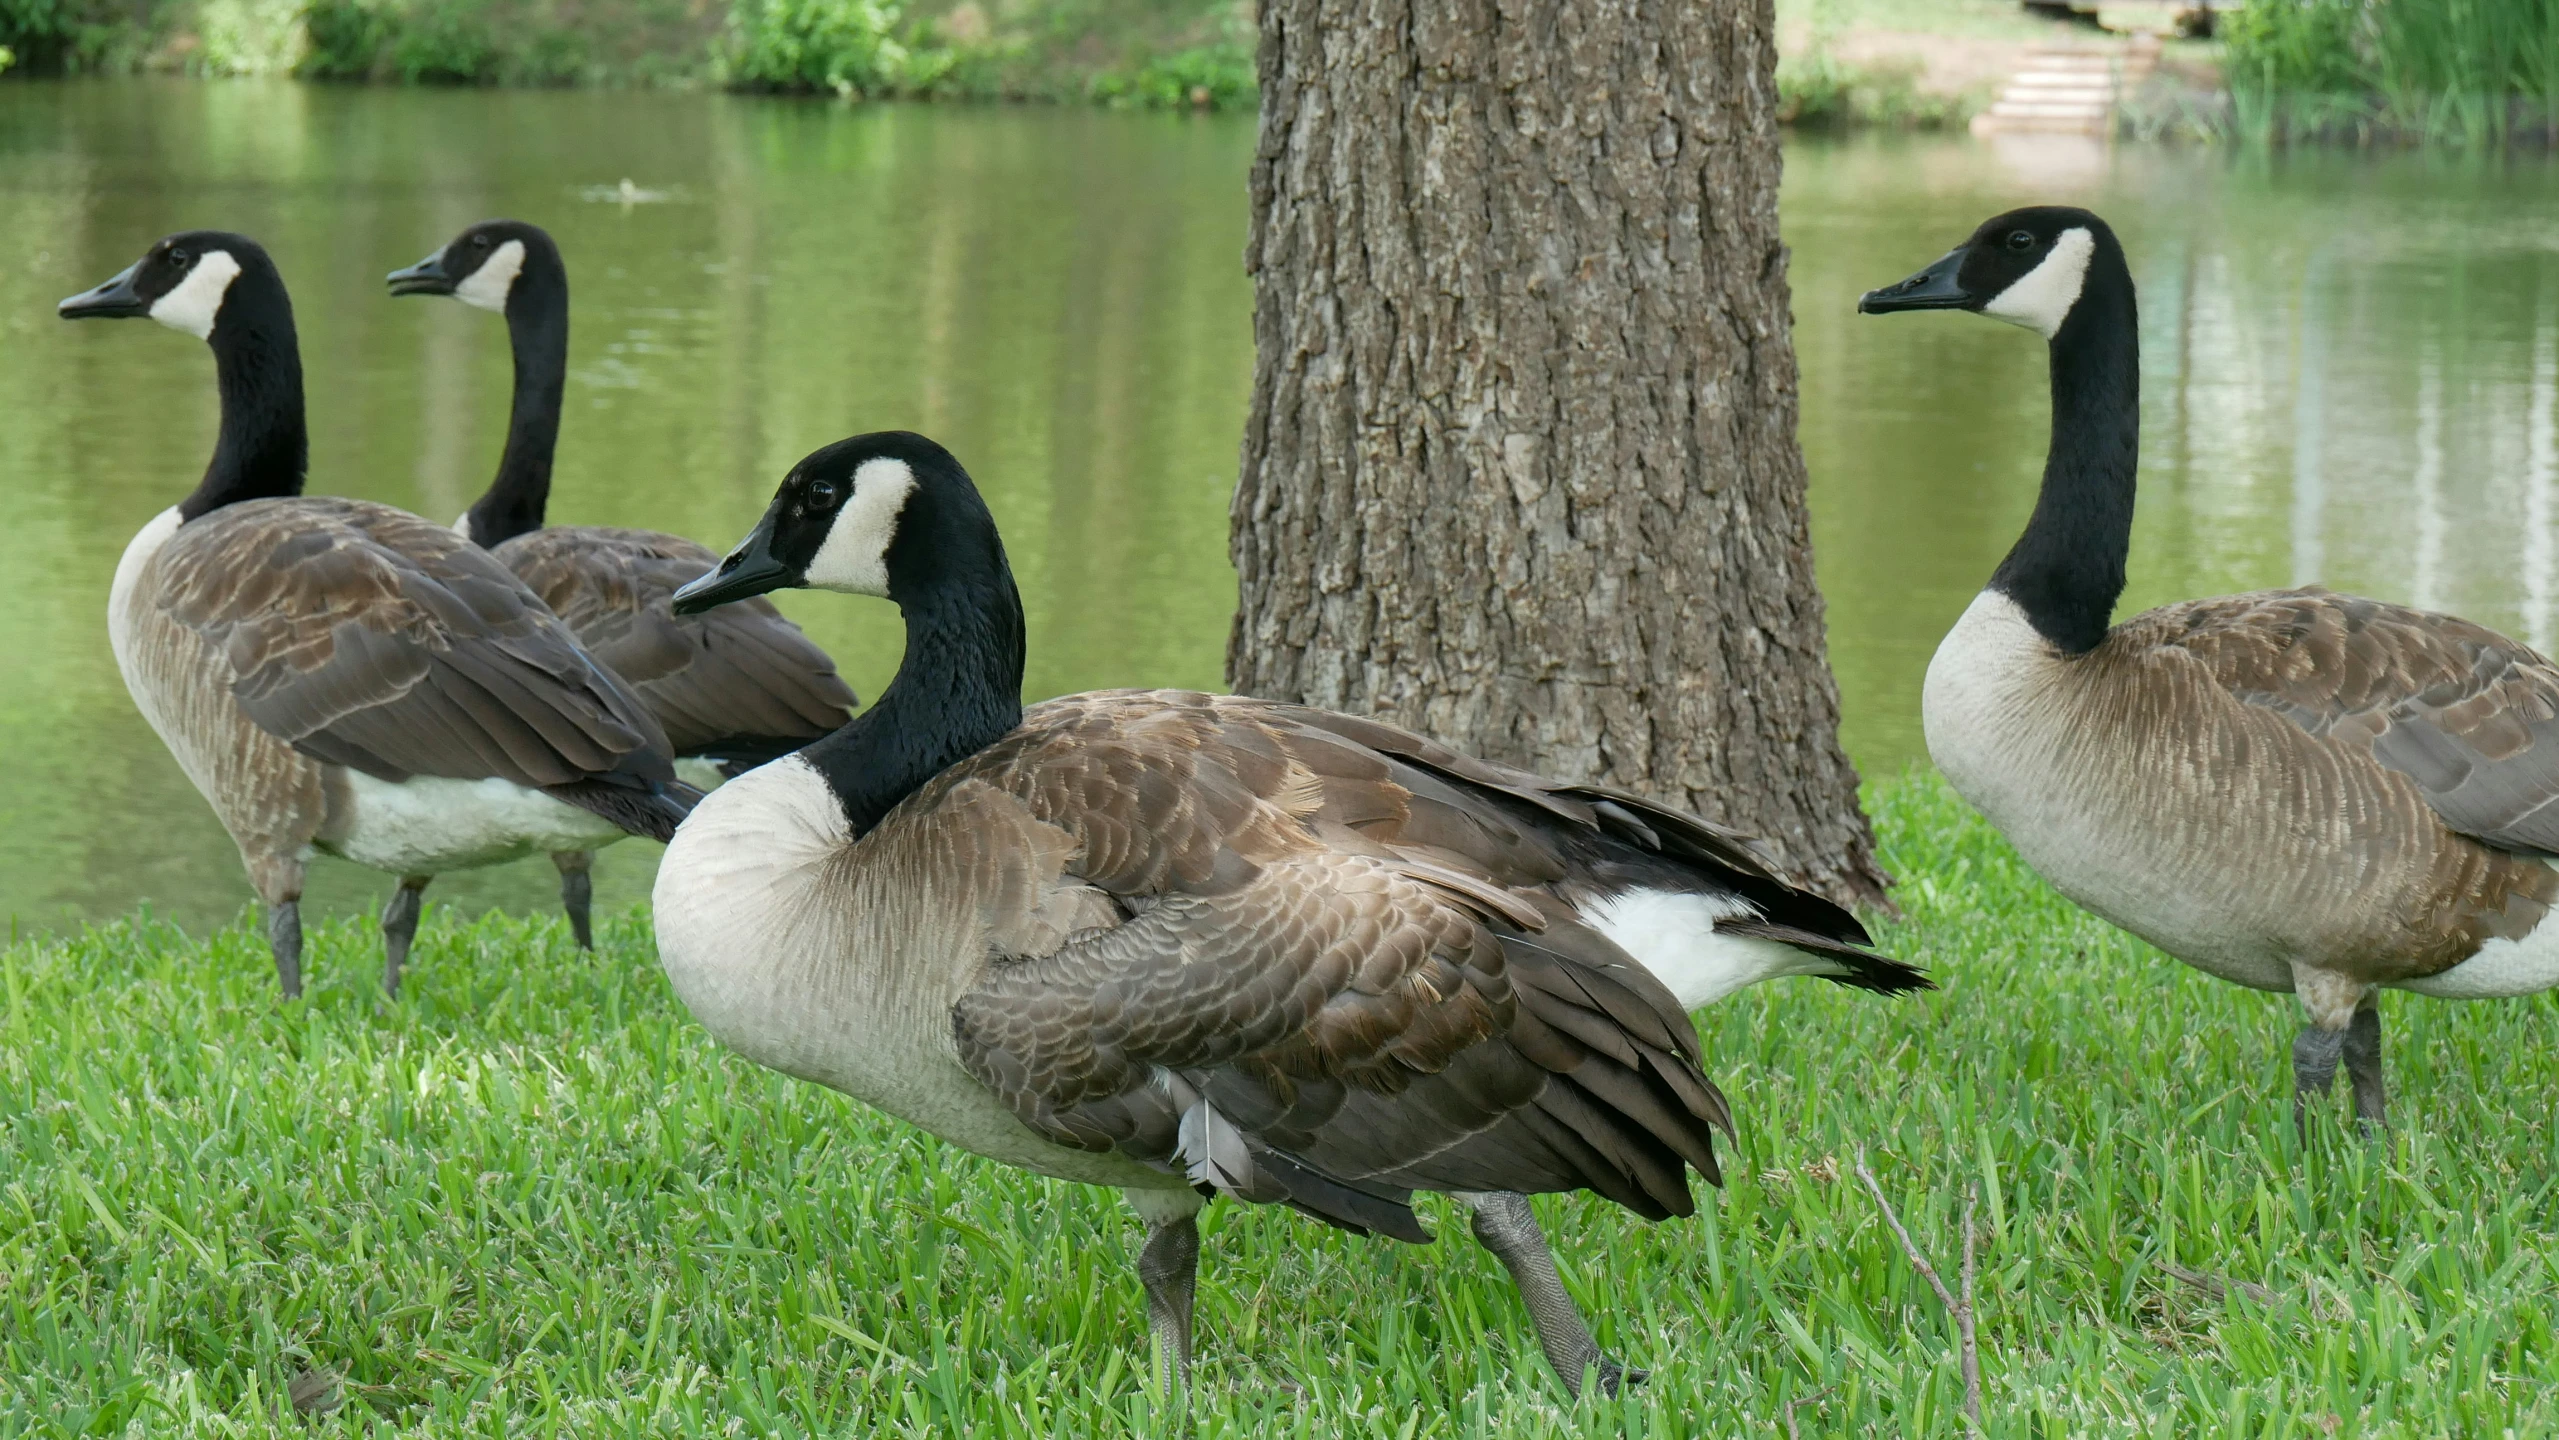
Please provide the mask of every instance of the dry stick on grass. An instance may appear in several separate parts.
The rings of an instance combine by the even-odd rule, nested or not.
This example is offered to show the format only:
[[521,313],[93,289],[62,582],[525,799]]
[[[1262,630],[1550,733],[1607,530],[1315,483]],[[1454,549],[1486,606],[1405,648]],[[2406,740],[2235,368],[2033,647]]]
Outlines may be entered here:
[[1968,1184],[1963,1214],[1963,1243],[1960,1300],[1949,1291],[1908,1232],[1868,1166],[1862,1145],[1856,1156],[1855,1172],[1877,1203],[1911,1263],[1955,1320],[1959,1343],[1959,1360],[1965,1388],[1964,1409],[1975,1433],[1981,1430],[1981,1393],[1973,1287],[1976,1271],[1975,1188]]
[[2220,1299],[2231,1289],[2236,1289],[2258,1304],[2271,1306],[2277,1298],[2272,1290],[2260,1284],[2237,1280],[2225,1281],[2218,1277],[2186,1269],[2174,1263],[2162,1260],[2158,1264],[2163,1273],[2180,1282],[2201,1290],[2214,1299]]
[[1788,1402],[1783,1411],[1783,1421],[1789,1440],[1801,1440],[1796,1420],[1796,1411],[1801,1407],[1818,1402],[1832,1393],[1836,1386],[1826,1386],[1821,1389]]

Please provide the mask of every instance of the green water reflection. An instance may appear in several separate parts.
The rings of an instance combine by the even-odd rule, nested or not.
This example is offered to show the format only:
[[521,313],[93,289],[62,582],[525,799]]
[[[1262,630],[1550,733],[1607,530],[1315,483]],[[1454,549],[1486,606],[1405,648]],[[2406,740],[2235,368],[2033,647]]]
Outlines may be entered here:
[[[13,782],[0,796],[0,911],[39,926],[151,908],[197,925],[233,915],[246,897],[229,843],[123,695],[103,638],[106,581],[129,534],[193,483],[216,423],[203,347],[153,326],[60,324],[51,303],[119,269],[161,232],[208,224],[253,232],[273,250],[295,292],[311,389],[314,488],[456,515],[493,465],[508,404],[503,326],[455,304],[385,299],[379,278],[473,220],[508,213],[550,225],[573,266],[573,369],[554,516],[673,529],[722,546],[744,531],[790,460],[851,430],[907,425],[950,442],[990,492],[1030,605],[1033,695],[1115,684],[1215,685],[1232,597],[1224,511],[1250,378],[1250,288],[1241,270],[1250,119],[802,103],[691,95],[391,91],[251,83],[95,82],[0,85],[0,574],[0,743]],[[2252,168],[2174,151],[1991,150],[1959,139],[1795,146],[1786,191],[1818,550],[1853,752],[1871,774],[1917,755],[1916,688],[1928,652],[2024,518],[2042,449],[2045,395],[2032,337],[1965,317],[1856,318],[1853,295],[1930,259],[1996,207],[2042,197],[2096,205],[2126,232],[2144,291],[2147,458],[2132,600],[2310,579],[2452,608],[2542,642],[2554,622],[2554,389],[2559,389],[2559,199],[2544,161],[2472,165],[2327,156]],[[796,595],[783,600],[871,694],[896,665],[894,613],[874,604]],[[441,880],[431,897],[464,905],[548,906],[553,876],[539,863]],[[314,871],[314,909],[370,908],[384,882],[327,860]],[[609,905],[644,894],[655,848],[635,841],[607,852],[598,887]]]

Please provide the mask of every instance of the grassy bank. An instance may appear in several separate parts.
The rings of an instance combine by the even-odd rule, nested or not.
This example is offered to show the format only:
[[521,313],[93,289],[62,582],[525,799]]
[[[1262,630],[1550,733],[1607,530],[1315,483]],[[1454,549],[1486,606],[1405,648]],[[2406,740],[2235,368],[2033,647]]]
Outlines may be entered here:
[[[459,85],[706,85],[748,90],[930,99],[1082,101],[1161,108],[1250,106],[1255,92],[1252,0],[530,0],[0,0],[0,66],[34,74],[177,72],[208,76],[288,74],[316,80]],[[1830,19],[1833,0],[1813,0],[1808,20],[1788,10],[1778,83],[1784,119],[1808,127],[1875,125],[1921,128],[1961,123],[1984,99],[1977,84],[1948,90],[1917,59],[1861,54]]]
[[204,75],[289,74],[311,79],[434,84],[569,85],[693,85],[866,97],[1077,100],[1162,106],[1228,106],[1249,103],[1253,91],[1251,0],[130,0],[0,0],[0,39],[29,73],[113,73],[151,69]]
[[2440,141],[2473,144],[2559,139],[2559,0],[2254,0],[2222,25],[2233,128],[2244,138],[2263,140]]
[[[146,924],[9,947],[0,968],[0,1435],[312,1433],[288,1417],[295,1378],[329,1434],[1166,1434],[1138,1375],[1144,1336],[1130,1216],[1107,1194],[983,1165],[832,1095],[725,1057],[667,995],[640,915],[606,925],[599,957],[574,953],[557,921],[429,917],[408,996],[385,1006],[371,988],[374,942],[353,924],[316,934],[312,999],[276,1005],[263,948],[245,926],[198,942]],[[1571,1282],[1600,1309],[1603,1341],[1655,1373],[1630,1399],[1571,1407],[1544,1372],[1510,1286],[1441,1206],[1432,1248],[1350,1240],[1280,1211],[1215,1205],[1206,1220],[1197,1434],[1688,1435],[1963,1434],[1950,1328],[1849,1172],[1861,1145],[1919,1241],[1951,1268],[1964,1188],[1982,1196],[1982,1355],[1990,1435],[2460,1435],[2544,1433],[2559,1422],[2552,1115],[2559,1112],[2558,1002],[2386,1004],[2398,1133],[2365,1145],[2330,1121],[2296,1147],[2285,1101],[2290,1004],[2201,978],[2061,904],[1932,778],[1879,786],[1876,807],[1908,916],[1885,940],[1936,971],[1943,993],[1893,1004],[1798,980],[1740,996],[1702,1018],[1708,1053],[1744,1127],[1729,1186],[1693,1220],[1652,1227],[1586,1198],[1541,1201]]]

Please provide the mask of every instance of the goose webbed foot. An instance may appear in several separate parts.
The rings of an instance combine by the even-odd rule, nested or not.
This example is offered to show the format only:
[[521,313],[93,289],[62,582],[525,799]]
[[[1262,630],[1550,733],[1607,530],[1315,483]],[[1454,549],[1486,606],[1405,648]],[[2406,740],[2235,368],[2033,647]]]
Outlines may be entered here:
[[266,908],[266,929],[283,998],[292,1000],[300,998],[302,991],[302,932],[297,898],[271,903]]
[[1202,1202],[1191,1192],[1127,1192],[1148,1225],[1148,1237],[1136,1264],[1145,1291],[1157,1383],[1170,1403],[1180,1405],[1187,1388],[1199,1247],[1195,1216]]
[[590,951],[594,949],[591,925],[592,880],[590,871],[593,858],[591,851],[555,852],[551,857],[560,875],[560,895],[578,948]]
[[2350,1078],[2358,1122],[2368,1135],[2387,1128],[2386,1095],[2382,1074],[2379,1014],[2372,996],[2368,995],[2355,1013],[2343,1037],[2342,1056]]
[[433,877],[411,876],[404,878],[383,911],[380,923],[386,954],[383,984],[387,994],[396,996],[403,971],[422,909],[422,891]]
[[1527,1197],[1513,1192],[1459,1193],[1453,1196],[1472,1210],[1472,1230],[1478,1240],[1506,1266],[1530,1312],[1546,1357],[1569,1392],[1578,1397],[1583,1393],[1585,1374],[1591,1375],[1603,1395],[1613,1396],[1646,1380],[1648,1372],[1622,1365],[1601,1351],[1565,1287]]

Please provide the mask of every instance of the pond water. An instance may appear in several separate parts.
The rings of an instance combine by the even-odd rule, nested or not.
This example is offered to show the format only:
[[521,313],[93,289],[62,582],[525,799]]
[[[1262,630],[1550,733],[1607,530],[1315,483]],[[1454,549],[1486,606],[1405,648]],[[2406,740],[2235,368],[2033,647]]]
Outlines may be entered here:
[[[386,299],[380,279],[474,220],[507,213],[549,225],[573,266],[572,378],[552,515],[734,540],[797,456],[854,430],[903,425],[943,438],[972,466],[1002,522],[1030,612],[1034,696],[1109,684],[1216,685],[1232,596],[1224,513],[1250,377],[1249,287],[1240,270],[1252,121],[1025,108],[859,107],[693,95],[393,91],[274,84],[125,81],[0,84],[0,579],[1,911],[23,927],[151,911],[199,926],[233,916],[248,898],[232,847],[124,695],[102,633],[107,577],[131,532],[193,484],[216,426],[204,347],[156,326],[59,323],[52,302],[121,268],[162,232],[211,225],[258,235],[294,287],[309,378],[315,491],[369,496],[443,518],[463,509],[494,466],[509,398],[503,325],[454,303]],[[1816,540],[1852,754],[1873,775],[1917,759],[1916,689],[1929,652],[2023,522],[2039,469],[2047,413],[2039,344],[1968,316],[1856,317],[1854,295],[1930,260],[1996,208],[2043,198],[2091,204],[2123,231],[2142,287],[2147,448],[2130,603],[2309,580],[2458,611],[2546,646],[2558,621],[2559,196],[2548,162],[2311,156],[2253,163],[2197,152],[1901,138],[1793,144],[1786,193]],[[871,695],[896,666],[894,613],[874,603],[796,594],[782,599]],[[431,901],[547,908],[555,881],[542,862],[439,880]],[[314,869],[310,909],[370,909],[388,882],[326,859]],[[605,852],[598,898],[612,906],[644,895],[656,848],[636,841]]]

